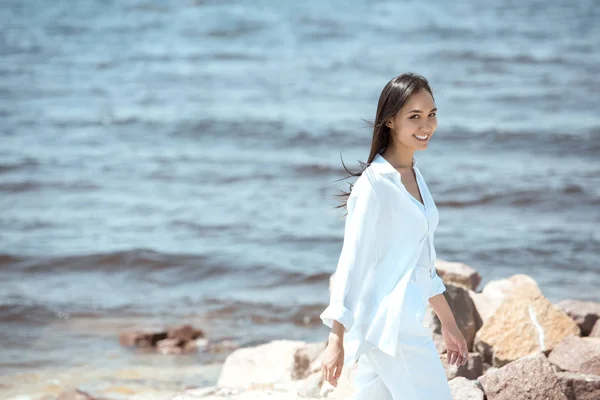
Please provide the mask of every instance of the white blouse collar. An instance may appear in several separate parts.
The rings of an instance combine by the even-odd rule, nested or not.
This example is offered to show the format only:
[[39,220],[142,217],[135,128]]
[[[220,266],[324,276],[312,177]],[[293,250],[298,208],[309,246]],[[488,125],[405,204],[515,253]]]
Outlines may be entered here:
[[[370,165],[372,165],[373,171],[381,175],[387,175],[392,174],[390,175],[396,176],[401,179],[401,175],[379,152],[374,158]],[[415,155],[413,155],[413,168],[417,167],[417,159]]]

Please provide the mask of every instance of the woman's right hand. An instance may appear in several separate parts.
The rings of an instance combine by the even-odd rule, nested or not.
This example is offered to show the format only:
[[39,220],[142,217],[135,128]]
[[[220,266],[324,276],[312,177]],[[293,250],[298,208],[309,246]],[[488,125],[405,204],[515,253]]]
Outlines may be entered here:
[[323,362],[322,369],[324,379],[329,382],[332,386],[337,387],[339,376],[340,378],[343,367],[344,355],[343,341],[338,335],[330,334],[327,346],[321,356],[322,362]]

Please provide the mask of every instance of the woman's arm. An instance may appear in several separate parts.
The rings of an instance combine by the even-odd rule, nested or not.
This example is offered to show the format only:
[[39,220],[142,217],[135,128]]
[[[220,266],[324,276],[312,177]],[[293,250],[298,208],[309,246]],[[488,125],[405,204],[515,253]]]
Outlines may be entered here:
[[439,293],[429,299],[429,303],[440,320],[442,327],[442,336],[446,345],[447,351],[447,361],[451,364],[455,364],[459,366],[466,364],[468,357],[467,343],[462,333],[458,327],[451,309],[443,293]]
[[330,295],[330,303],[320,316],[324,324],[332,328],[330,336],[335,335],[342,338],[344,333],[349,331],[354,323],[354,313],[361,300],[359,296],[369,269],[377,263],[376,238],[375,233],[380,206],[373,187],[368,183],[359,189],[355,185],[354,191],[347,201],[348,213],[346,220],[343,244],[333,280]]
[[447,325],[456,324],[455,318],[447,301],[443,293],[439,293],[429,299],[429,303],[440,320],[442,326]]
[[363,300],[360,296],[362,286],[366,278],[368,270],[377,263],[376,234],[377,219],[379,214],[379,204],[372,186],[367,182],[366,186],[359,187],[355,185],[347,204],[348,212],[346,220],[343,245],[332,284],[330,296],[330,303],[320,316],[324,324],[331,327],[327,346],[322,355],[324,379],[335,387],[343,369],[344,357],[343,339],[344,333],[351,330],[354,323],[354,315],[357,308]]

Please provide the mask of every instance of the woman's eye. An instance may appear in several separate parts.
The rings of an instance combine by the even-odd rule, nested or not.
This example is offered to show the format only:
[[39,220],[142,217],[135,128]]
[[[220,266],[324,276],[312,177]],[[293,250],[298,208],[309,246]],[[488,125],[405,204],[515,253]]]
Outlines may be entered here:
[[411,119],[417,119],[414,117],[419,117],[419,115],[415,114],[416,115],[412,115],[412,116],[408,118]]
[[436,116],[436,113],[431,113],[430,116]]

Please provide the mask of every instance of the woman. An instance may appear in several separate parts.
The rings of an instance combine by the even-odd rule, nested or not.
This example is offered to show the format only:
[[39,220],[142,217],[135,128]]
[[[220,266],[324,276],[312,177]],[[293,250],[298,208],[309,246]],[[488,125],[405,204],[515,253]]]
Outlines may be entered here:
[[429,330],[423,322],[428,302],[442,323],[442,334],[447,350],[449,364],[464,365],[468,359],[467,345],[443,293],[446,289],[435,269],[436,252],[433,243],[434,232],[439,222],[439,213],[417,165],[415,151],[425,150],[437,126],[436,108],[432,91],[426,79],[416,74],[408,73],[394,78],[384,87],[379,99],[370,153],[365,170],[353,176],[359,176],[349,193],[345,193],[347,211],[343,246],[331,287],[330,303],[320,316],[324,324],[331,328],[327,347],[322,355],[324,379],[336,387],[343,367],[358,362],[358,370],[354,379],[354,399],[452,400],[444,369]]

